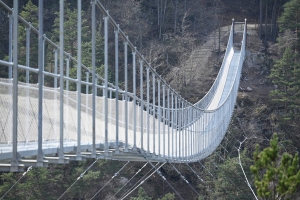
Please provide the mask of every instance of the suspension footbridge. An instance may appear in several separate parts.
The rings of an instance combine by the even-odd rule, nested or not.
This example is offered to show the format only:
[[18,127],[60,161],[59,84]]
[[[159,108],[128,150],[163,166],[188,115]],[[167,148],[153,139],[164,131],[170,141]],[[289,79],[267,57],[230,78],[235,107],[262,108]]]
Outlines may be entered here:
[[[39,29],[18,15],[18,1],[14,0],[14,9],[9,8],[2,0],[0,4],[9,14],[9,39],[8,60],[0,60],[0,67],[8,69],[8,77],[0,79],[0,105],[1,109],[0,126],[0,171],[21,171],[28,166],[46,166],[50,163],[67,163],[71,160],[83,160],[87,158],[110,159],[129,161],[137,161],[181,163],[195,162],[208,156],[216,149],[223,139],[230,121],[236,100],[242,66],[244,61],[245,54],[247,26],[247,22],[237,22],[233,20],[223,61],[218,75],[209,91],[199,102],[192,104],[180,96],[155,70],[131,42],[98,0],[92,0],[91,25],[91,62],[90,67],[82,64],[81,37],[81,3],[78,3],[77,55],[72,55],[64,50],[64,14],[64,3],[60,2],[60,18],[59,45],[50,40],[43,32],[43,3],[39,0]],[[103,13],[104,72],[103,77],[96,73],[96,41],[96,11]],[[19,43],[20,31],[24,31],[26,38],[24,45],[26,59],[26,63],[19,63]],[[38,68],[31,67],[30,57],[35,54],[30,46],[38,45]],[[234,46],[234,36],[237,32],[242,34],[241,46]],[[115,72],[114,83],[109,83],[109,72],[112,68]],[[109,49],[109,44],[114,43],[114,55],[108,55]],[[20,73],[25,74],[26,82],[19,82],[18,78]],[[242,31],[234,31],[235,24],[242,24]],[[76,68],[77,74],[71,76],[70,67]],[[32,37],[37,38],[37,44],[30,43]],[[37,82],[30,81],[31,76],[37,77]],[[27,30],[18,30],[21,23]],[[49,59],[54,69],[47,67]],[[120,78],[121,70],[125,73]],[[51,59],[45,58],[50,55]]]

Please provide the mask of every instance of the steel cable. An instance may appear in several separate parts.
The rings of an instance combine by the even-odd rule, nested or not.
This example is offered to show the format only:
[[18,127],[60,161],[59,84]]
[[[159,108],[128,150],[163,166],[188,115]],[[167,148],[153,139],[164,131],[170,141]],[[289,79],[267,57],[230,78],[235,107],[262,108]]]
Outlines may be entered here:
[[254,196],[256,200],[258,200],[258,199],[249,182],[246,175],[242,165],[240,155],[240,151],[241,145],[245,142],[247,138],[245,138],[241,143],[240,141],[240,145],[238,149],[239,159],[239,165],[240,165],[245,178],[247,182],[247,184]]
[[119,193],[132,179],[140,172],[141,172],[143,168],[145,168],[148,163],[146,163],[142,166],[143,167],[139,169],[128,181],[124,184],[123,185],[116,193],[111,196],[109,200],[111,199]]
[[13,189],[18,182],[30,171],[31,171],[32,167],[31,165],[30,167],[28,167],[27,171],[23,173],[23,175],[17,180],[19,181],[17,181],[11,186],[9,190],[7,190],[7,191],[0,199],[1,200],[9,193],[11,189]]
[[127,163],[125,163],[121,169],[116,173],[115,172],[114,176],[101,187],[90,200],[94,199],[102,190],[104,187],[105,189],[105,186],[109,184],[115,177],[119,175],[120,172],[125,168],[127,164],[129,164],[130,161],[127,161]]
[[77,181],[81,179],[90,168],[100,159],[98,157],[84,172],[80,174],[80,176],[71,184],[72,185],[68,187],[65,191],[58,199],[58,200],[62,198],[68,191],[69,190],[74,186]]
[[[234,183],[230,178],[225,175],[224,175],[227,180],[235,187],[243,193],[245,197],[249,199],[249,197],[235,184]],[[200,162],[200,160],[198,161],[201,166],[206,170],[213,179],[216,178],[204,165]],[[233,141],[230,141],[227,139],[230,143],[233,147],[235,145],[232,145],[233,143]],[[232,154],[233,152],[232,150],[228,155]],[[238,174],[239,178],[242,178],[241,175]],[[214,162],[213,164],[217,167],[218,167]],[[215,154],[219,156],[221,155],[217,154]],[[229,123],[232,124],[232,123],[233,122]],[[223,159],[222,159],[223,161],[225,160]],[[223,146],[222,147],[225,149]]]
[[[122,198],[128,193],[132,190],[133,190],[134,187],[143,179],[154,169],[152,167],[147,173],[134,184],[130,189],[125,192],[121,198]],[[160,163],[159,162],[154,166],[158,166]],[[143,181],[145,181],[144,179]]]
[[158,175],[162,177],[162,179],[166,181],[166,182],[172,190],[176,193],[179,198],[183,200],[183,199],[179,193],[177,191],[166,179],[158,169],[156,169],[156,168],[148,159],[139,148],[138,151],[138,152],[143,155],[143,156],[152,167],[154,168]]
[[204,181],[196,172],[188,163],[185,163],[189,168],[197,177],[198,179],[206,185]]
[[[243,192],[244,191],[240,189],[237,185],[233,183],[233,181],[224,174],[225,178],[235,187],[239,189],[244,195],[248,200],[250,198]],[[203,165],[200,161],[198,161],[202,166],[202,168],[203,166],[205,170],[206,169],[210,175],[214,178],[216,177]],[[214,164],[216,165],[215,162]]]
[[199,198],[200,195],[195,189],[189,182],[180,172],[173,164],[169,162],[169,163],[175,170],[180,176],[192,189],[198,196]]
[[147,177],[142,181],[132,190],[125,195],[126,196],[121,197],[121,199],[119,200],[123,200],[125,198],[135,190],[141,185],[149,178],[156,172],[164,165],[166,164],[165,163],[161,164],[158,168],[154,168],[156,169]]

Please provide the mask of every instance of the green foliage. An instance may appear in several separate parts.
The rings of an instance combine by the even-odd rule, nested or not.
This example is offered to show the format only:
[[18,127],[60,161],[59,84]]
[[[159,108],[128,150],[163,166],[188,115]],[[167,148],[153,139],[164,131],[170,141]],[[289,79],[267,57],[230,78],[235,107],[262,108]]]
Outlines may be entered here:
[[[0,194],[1,197],[7,192],[16,181],[13,173],[2,173],[0,176],[1,179]],[[13,189],[12,192],[7,194],[6,198],[8,199],[12,199],[16,197],[16,193],[17,187]]]
[[[77,9],[71,9],[69,5],[70,4],[66,4],[64,14],[65,14],[64,21],[64,28],[65,32],[64,37],[64,50],[70,54],[75,57],[77,56]],[[90,68],[92,67],[91,64],[92,43],[91,38],[91,30],[88,23],[88,18],[84,17],[82,19],[81,31],[82,33],[82,64],[83,64]],[[101,26],[98,26],[96,33],[96,67],[101,67],[103,60],[103,38],[100,33]],[[52,36],[53,40],[59,42],[59,12],[56,12],[56,17],[54,21],[53,28],[53,32]],[[82,11],[82,16],[87,16],[86,13]]]
[[[222,163],[217,164],[211,163],[215,161],[208,161],[205,165],[207,168],[214,176],[213,178],[209,175],[201,177],[205,180],[205,184],[201,183],[198,187],[200,190],[200,197],[198,197],[199,200],[210,199],[218,199],[233,200],[231,199],[244,200],[249,199],[250,196],[252,196],[251,191],[247,185],[247,184],[239,163],[238,157],[231,157],[233,158],[228,158]],[[248,166],[253,163],[252,159],[248,157],[246,148],[245,150],[241,152],[241,158],[242,164],[248,179],[251,177],[250,171]],[[213,160],[216,158],[210,157],[209,160]]]
[[[300,116],[300,77],[299,50],[299,32],[300,24],[299,26],[300,14],[300,0],[291,0],[284,5],[284,11],[278,20],[280,29],[282,31],[282,35],[278,39],[278,43],[277,45],[279,58],[275,62],[271,69],[269,77],[274,85],[276,85],[276,89],[270,92],[271,101],[281,110],[280,114],[276,117],[278,120],[278,124],[284,134],[288,136],[294,141],[294,137],[298,135],[300,128],[299,124]],[[298,144],[294,145],[298,147]]]
[[[33,4],[31,0],[29,0],[20,13],[20,16],[24,18],[26,21],[30,22],[33,27],[38,28],[38,8],[37,6]],[[19,27],[19,35],[18,39],[19,47],[19,58],[18,62],[19,64],[26,65],[26,30],[29,27],[25,27],[22,22],[21,24],[20,22],[18,29]],[[29,66],[33,68],[38,68],[38,39],[36,34],[32,33],[32,31],[31,30],[30,39],[30,48],[29,52],[30,56],[29,61]],[[20,71],[19,76],[19,80],[23,82],[25,82],[25,71]],[[31,73],[30,82],[37,82],[34,75],[33,77]]]
[[26,182],[25,180],[23,184],[20,184],[20,188],[25,197],[22,199],[43,199],[43,197],[48,197],[48,199],[56,199],[51,194],[52,192],[47,189],[50,185],[54,185],[59,181],[51,176],[49,172],[46,168],[33,168],[26,176]]
[[140,187],[138,191],[138,196],[136,197],[131,197],[130,200],[152,200],[152,197],[148,196],[144,189],[141,187]]
[[[215,173],[217,178],[217,179],[212,181],[214,187],[210,188],[214,190],[210,192],[211,199],[229,199],[227,200],[237,199],[241,200],[244,199],[248,199],[249,196],[251,196],[251,192],[246,183],[241,168],[239,164],[238,157],[228,158],[223,164],[219,165]],[[247,176],[250,177],[250,171],[247,166],[251,165],[253,163],[251,159],[247,156],[247,150],[241,151],[241,159],[243,167]]]
[[295,192],[297,188],[300,183],[300,177],[299,162],[298,153],[294,157],[291,155],[285,152],[280,159],[278,143],[278,138],[275,133],[273,137],[270,141],[270,147],[266,148],[260,152],[257,144],[256,150],[253,154],[254,161],[254,165],[251,166],[250,169],[254,177],[255,182],[254,183],[257,189],[257,196],[267,199],[281,199],[289,196]]
[[[82,162],[71,162],[67,165],[51,165],[47,168],[34,168],[23,177],[20,182],[16,184],[12,190],[6,195],[5,199],[29,199],[47,199],[52,200],[56,199],[70,187],[77,179],[95,160],[89,159]],[[91,194],[95,194],[99,189],[99,184],[103,185],[102,181],[105,182],[111,178],[121,167],[122,163],[114,161],[98,160],[90,170],[86,172],[84,176],[76,182],[70,190],[64,196],[65,199],[87,199],[91,198]],[[22,173],[4,173],[0,175],[0,198],[22,175]]]
[[283,31],[290,29],[289,30],[295,31],[299,30],[300,26],[299,22],[300,18],[300,0],[291,0],[285,4],[284,5],[284,11],[278,20],[280,30]]
[[171,193],[167,193],[165,196],[160,199],[157,200],[174,200],[175,198],[175,194]]
[[300,109],[300,104],[299,99],[300,95],[299,91],[300,87],[300,66],[299,62],[295,59],[298,57],[298,53],[296,53],[289,48],[286,48],[281,59],[277,60],[275,64],[271,70],[270,77],[273,83],[279,87],[277,89],[270,92],[270,96],[272,97],[272,101],[280,105],[285,107],[286,111],[284,118],[286,120],[291,120],[299,117],[299,113],[294,109]]
[[[45,196],[49,200],[53,199],[57,199],[51,194],[53,193],[49,189],[56,185],[59,179],[56,179],[56,177],[52,177],[49,171],[45,168],[34,168],[24,176],[19,183],[17,183],[14,187],[5,197],[5,199],[44,199]],[[14,173],[3,173],[1,176],[1,180],[3,181],[3,185],[0,186],[0,195],[2,196],[18,180],[22,175],[22,173],[12,174]]]
[[[77,9],[72,7],[68,2],[65,6],[64,16],[64,28],[65,32],[64,37],[64,50],[72,56],[76,58],[77,56]],[[91,69],[92,69],[92,50],[91,31],[87,17],[88,11],[86,12],[82,11],[82,22],[81,26],[82,38],[81,36],[82,42],[82,51],[81,55],[82,61],[81,59],[82,64]],[[96,33],[96,73],[103,77],[104,73],[103,72],[103,38],[101,34],[100,35],[101,30],[100,30],[102,26],[98,25]],[[53,26],[52,40],[59,43],[59,12],[55,12],[56,16]],[[77,68],[71,61],[70,66],[70,77],[75,78],[77,77]],[[70,90],[76,90],[76,83],[71,82],[70,86]],[[86,74],[85,76],[85,71],[83,68],[82,73],[82,80],[85,80]],[[82,92],[85,93],[85,86],[82,87]]]
[[[77,56],[77,9],[71,9],[69,4],[67,3],[65,4],[64,17],[64,50],[69,53],[73,56]],[[87,19],[86,18],[82,18],[82,23],[81,27],[82,35],[82,43],[87,42],[89,41],[91,37],[91,33],[89,28]],[[60,13],[56,11],[56,17],[54,21],[52,39],[58,43],[60,35],[59,34],[59,19]],[[82,16],[84,16],[84,12],[82,10]]]

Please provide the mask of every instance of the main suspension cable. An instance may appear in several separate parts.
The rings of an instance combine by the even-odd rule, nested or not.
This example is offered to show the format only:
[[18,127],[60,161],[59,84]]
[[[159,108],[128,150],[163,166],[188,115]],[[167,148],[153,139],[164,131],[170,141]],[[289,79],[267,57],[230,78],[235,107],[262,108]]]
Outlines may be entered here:
[[78,180],[80,180],[91,167],[100,159],[98,158],[96,158],[96,160],[82,173],[80,175],[66,190],[65,191],[57,200],[61,199],[75,184]]
[[90,200],[94,199],[101,191],[104,187],[105,189],[105,186],[109,184],[114,178],[118,176],[121,171],[125,168],[127,164],[129,164],[130,161],[127,161],[127,163],[125,163],[121,169],[116,173],[115,172],[114,176],[101,187]]
[[142,168],[141,168],[127,181],[116,193],[112,195],[109,199],[110,200],[115,196],[129,183],[136,175],[142,171],[142,169],[145,168],[148,163],[145,163],[142,167]]
[[[133,189],[139,182],[143,180],[144,181],[146,180],[144,178],[154,169],[152,168],[141,178],[128,190],[122,195],[121,200],[126,194],[127,196],[127,192],[128,194],[132,189],[133,191]],[[160,163],[158,162],[155,166],[157,167]],[[147,163],[148,165],[148,162]]]
[[124,196],[119,199],[122,200],[124,199],[135,190],[141,185],[149,178],[163,166],[167,163],[164,163],[162,164],[158,167],[147,177],[137,185],[134,189],[129,192]]
[[192,189],[198,196],[199,198],[200,195],[195,189],[189,182],[180,172],[172,163],[168,162],[180,176]]
[[[219,156],[223,161],[224,163],[225,159],[220,156],[220,154],[219,154],[216,152],[215,152],[217,156]],[[235,142],[234,144],[232,141],[230,141],[227,139],[231,145],[231,146],[235,146]],[[238,172],[237,174],[238,178],[243,179],[243,178]],[[233,152],[232,150],[227,156],[230,156]],[[213,164],[217,167],[218,167],[214,162]],[[238,141],[237,139],[236,141],[240,143],[239,139]],[[244,135],[242,136],[246,138],[248,138],[244,136]],[[244,182],[247,184],[247,183],[245,180]],[[236,146],[235,148],[237,149]],[[203,165],[202,166],[205,168]]]
[[[247,186],[248,186],[256,200],[258,200],[258,199],[249,182],[243,167],[242,165],[240,153],[242,144],[248,139],[249,139],[248,136],[250,134],[246,134],[245,128],[243,126],[238,117],[237,119],[238,121],[240,126],[244,133],[244,139],[243,141],[239,141],[240,145],[239,143],[239,148],[236,148],[238,152],[239,164],[240,166],[246,181]],[[254,136],[254,138],[258,138],[257,137],[256,135],[252,133]]]
[[30,171],[31,171],[32,167],[31,165],[30,167],[28,167],[27,171],[23,173],[23,174],[18,180],[18,181],[17,181],[11,186],[9,190],[8,189],[7,191],[0,199],[1,200],[10,192],[11,189],[12,190],[18,182]]
[[238,149],[239,160],[239,164],[241,168],[247,182],[247,185],[250,189],[254,196],[256,200],[258,200],[258,199],[249,182],[244,170],[241,162],[240,153],[241,146],[247,139],[246,137],[241,143],[240,141],[240,145]]

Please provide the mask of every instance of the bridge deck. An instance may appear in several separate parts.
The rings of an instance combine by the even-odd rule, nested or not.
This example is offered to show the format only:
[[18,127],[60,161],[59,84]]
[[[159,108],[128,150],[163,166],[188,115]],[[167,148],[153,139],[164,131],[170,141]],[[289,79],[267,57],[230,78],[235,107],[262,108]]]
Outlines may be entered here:
[[[175,92],[147,61],[130,41],[99,1],[92,3],[93,9],[98,9],[104,15],[102,30],[104,34],[104,78],[97,75],[95,61],[96,51],[93,45],[91,46],[92,52],[82,52],[78,48],[78,54],[87,53],[92,57],[92,62],[85,66],[72,55],[65,51],[63,44],[57,45],[29,23],[12,11],[4,2],[0,1],[2,6],[10,13],[9,28],[9,46],[15,46],[8,53],[9,62],[5,60],[0,60],[0,65],[8,68],[8,79],[0,79],[0,108],[1,112],[0,123],[0,170],[18,171],[25,166],[47,166],[47,163],[65,163],[69,160],[81,160],[87,157],[110,159],[140,161],[187,162],[194,162],[203,159],[212,153],[222,141],[227,130],[234,107],[245,50],[247,25],[245,21],[241,51],[234,50],[234,20],[231,28],[225,55],[220,71],[212,87],[205,96],[195,104],[188,102]],[[114,62],[117,69],[132,73],[124,73],[124,85],[120,83],[116,72],[115,84],[109,83],[108,70]],[[20,47],[26,49],[26,67],[18,59]],[[31,48],[31,34],[38,34],[38,40],[35,45],[39,46],[38,52]],[[30,56],[38,54],[39,68],[30,67]],[[25,74],[27,83],[18,82],[19,78],[19,71]],[[78,76],[69,75],[70,68],[75,66],[78,70]],[[92,15],[92,33],[96,32],[96,17]],[[17,43],[21,33],[27,36],[25,43]],[[34,80],[29,77],[38,77],[39,84],[28,84]],[[107,54],[113,45],[115,58]],[[60,28],[63,28],[64,17],[60,14]],[[31,28],[24,30],[19,28],[19,23]],[[86,87],[87,94],[83,94],[78,88]],[[60,31],[60,38],[63,38],[67,31]],[[109,36],[111,28],[115,29],[113,37]],[[92,34],[92,44],[96,41],[96,34]],[[46,55],[51,55],[54,60],[45,59]],[[39,22],[43,21],[43,14],[39,14]],[[18,9],[18,1],[14,1],[14,7]],[[79,92],[69,90],[77,87]],[[118,50],[124,44],[124,50]],[[89,94],[92,88],[93,95]],[[82,37],[78,32],[78,38]],[[58,63],[60,69],[58,74]],[[54,70],[50,66],[54,65]]]
[[[149,152],[155,152],[153,156],[157,154],[160,147],[160,153],[164,151],[172,157],[177,157],[184,154],[185,149],[179,149],[179,143],[183,138],[183,132],[171,128],[170,132],[179,140],[173,141],[174,145],[168,150],[163,143],[163,128],[165,125],[165,137],[168,137],[168,131],[169,127],[156,119],[153,122],[153,116],[150,116],[149,123],[150,121],[149,146]],[[238,67],[238,63],[240,55],[240,51],[232,48],[228,56],[225,61],[226,63],[217,89],[207,109],[212,111],[222,104],[228,95],[234,82]],[[37,97],[33,93],[30,98],[31,111],[28,114],[26,106],[28,100],[25,96],[19,98],[20,109],[23,110],[24,117],[19,116],[20,126],[20,137],[25,139],[25,135],[32,134],[25,131],[36,132],[35,127],[38,119],[28,119],[28,117],[33,118],[37,116]],[[77,144],[77,135],[75,123],[71,116],[76,116],[76,106],[73,101],[76,101],[76,96],[71,91],[68,95],[70,99],[70,103],[64,108],[69,112],[66,122],[66,139],[64,142],[64,152],[75,152]],[[51,139],[58,136],[59,122],[49,118],[44,123],[44,135],[45,141],[43,144],[43,152],[47,155],[55,155],[59,146],[59,141]],[[104,135],[103,130],[104,124],[103,111],[103,97],[98,97],[98,105],[97,132],[96,139],[101,142],[97,144],[97,148],[103,149],[104,141]],[[18,151],[21,157],[36,156],[37,146],[37,142],[32,142],[18,142]],[[52,98],[57,95],[53,90],[53,94],[47,97],[45,101],[45,112],[48,112],[50,116],[58,116],[58,111],[59,101]],[[115,108],[112,106],[115,99],[109,100],[110,114],[109,138],[111,142],[111,147],[114,148],[115,130]],[[82,135],[81,148],[84,151],[89,151],[91,148],[91,128],[87,125],[83,125],[84,130]],[[125,134],[124,125],[124,101],[120,101],[119,105],[120,107],[119,118],[121,119],[119,128],[121,145],[125,142],[124,132]],[[11,155],[11,144],[0,144],[0,160],[10,159]],[[9,115],[11,110],[10,95],[4,94],[0,96],[2,104],[2,110]],[[201,123],[202,130],[207,130],[213,115],[205,116],[204,115],[197,120]],[[83,124],[90,123],[91,119],[91,112],[88,111],[89,114],[83,113]],[[128,143],[133,145],[134,133],[131,127],[129,131]],[[158,133],[153,134],[153,126],[157,127],[160,122],[161,135],[158,136]],[[147,152],[147,137],[146,130],[144,130],[144,148]],[[126,156],[126,159],[139,160],[132,153]],[[140,130],[137,130],[137,141],[141,141],[141,135]],[[9,138],[10,134],[2,135],[2,143],[5,142],[3,138]],[[108,158],[122,158],[119,156],[105,155]],[[147,116],[144,110],[144,123],[147,124]],[[129,101],[129,109],[133,110],[133,104]],[[7,124],[5,133],[9,132],[9,125]],[[202,144],[204,147],[206,140],[203,136]],[[132,127],[132,116],[128,126]],[[137,106],[137,110],[140,111],[140,106]],[[26,129],[27,123],[31,124]],[[7,122],[2,121],[2,125]],[[138,148],[142,145],[138,143]],[[156,138],[152,140],[155,134]],[[162,140],[159,143],[159,137]]]

